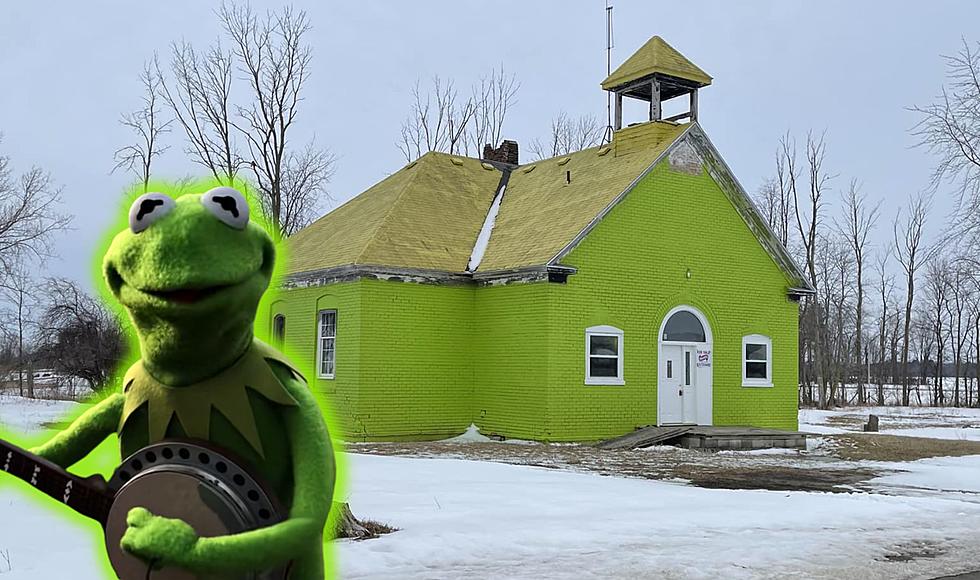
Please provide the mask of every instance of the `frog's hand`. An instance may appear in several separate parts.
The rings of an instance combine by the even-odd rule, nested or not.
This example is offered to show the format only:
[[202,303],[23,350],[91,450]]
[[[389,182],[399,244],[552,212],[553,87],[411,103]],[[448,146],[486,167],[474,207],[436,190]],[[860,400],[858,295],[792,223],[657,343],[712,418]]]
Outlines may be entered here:
[[41,446],[31,449],[31,452],[44,458],[66,469],[83,458],[102,442],[109,435],[116,432],[123,409],[124,397],[118,393],[114,393],[81,415],[66,428]]
[[198,536],[191,526],[182,520],[156,516],[144,508],[137,507],[130,510],[127,516],[127,529],[120,541],[120,548],[138,557],[153,567],[176,566],[186,566],[185,558],[191,553],[198,540]]
[[335,472],[330,438],[315,399],[305,384],[290,379],[284,382],[299,405],[284,408],[282,412],[291,447],[294,485],[292,506],[287,520],[271,526],[232,535],[200,538],[194,545],[184,567],[193,571],[226,573],[275,568],[293,560],[291,578],[302,579],[323,578],[322,535],[332,502]]

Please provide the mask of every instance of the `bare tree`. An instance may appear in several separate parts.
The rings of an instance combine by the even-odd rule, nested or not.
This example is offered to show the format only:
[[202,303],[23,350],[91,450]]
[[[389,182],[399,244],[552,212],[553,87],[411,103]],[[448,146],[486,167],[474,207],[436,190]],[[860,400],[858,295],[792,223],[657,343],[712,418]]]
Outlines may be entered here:
[[466,130],[476,112],[477,108],[473,97],[461,98],[453,80],[445,81],[438,76],[434,76],[429,91],[423,91],[420,82],[416,82],[412,92],[413,101],[411,111],[401,128],[401,139],[397,145],[407,161],[412,161],[431,151],[439,151],[451,154],[463,154],[467,145]]
[[930,196],[920,194],[911,198],[907,218],[902,219],[901,209],[896,215],[893,225],[894,244],[896,258],[904,272],[906,289],[901,369],[902,381],[902,405],[909,405],[908,363],[909,359],[909,337],[915,294],[915,279],[922,262],[926,262],[933,252],[923,246],[924,227],[931,205]]
[[51,256],[51,243],[53,234],[70,227],[71,217],[59,212],[61,189],[55,186],[50,175],[36,166],[17,177],[14,176],[9,157],[0,154],[0,281],[16,270],[16,266],[28,260],[41,261]]
[[530,149],[536,160],[567,154],[598,145],[602,142],[605,126],[595,115],[583,115],[573,119],[561,111],[552,121],[550,139],[545,143],[538,139],[531,141]]
[[968,340],[972,323],[971,304],[973,300],[973,290],[969,274],[962,263],[959,263],[947,273],[949,284],[949,297],[946,304],[946,312],[949,322],[953,352],[954,372],[954,382],[953,405],[957,407],[961,405],[961,379],[963,367],[964,348]]
[[234,107],[232,97],[234,57],[218,44],[210,47],[201,56],[188,41],[171,44],[171,56],[169,67],[173,80],[168,83],[164,74],[157,67],[157,76],[161,81],[159,91],[186,136],[187,145],[185,151],[192,161],[204,167],[217,179],[234,179],[244,163],[239,154],[233,124]]
[[960,51],[955,55],[945,57],[948,81],[936,103],[911,109],[921,115],[921,119],[912,131],[921,145],[938,155],[939,160],[933,175],[935,186],[945,180],[958,181],[960,185],[959,210],[956,214],[962,216],[961,224],[976,238],[980,231],[980,145],[980,53],[978,47],[963,39]]
[[473,89],[474,110],[467,135],[474,152],[478,154],[482,151],[482,147],[487,144],[497,146],[503,138],[503,127],[510,108],[515,103],[518,90],[520,86],[515,75],[506,73],[502,65],[498,69],[494,69],[490,74],[481,78],[479,82]]
[[817,239],[817,295],[820,301],[819,316],[816,326],[822,330],[821,335],[824,342],[821,351],[825,354],[824,371],[829,389],[827,400],[827,405],[840,405],[846,403],[844,386],[848,375],[847,363],[850,359],[851,350],[849,320],[850,304],[853,291],[853,283],[854,265],[850,251],[845,240],[833,235],[820,235]]
[[[282,176],[282,189],[291,193],[282,197],[282,204],[280,212],[280,228],[283,236],[289,236],[310,224],[321,214],[323,195],[329,182],[333,175],[335,159],[333,155],[310,142],[302,151],[289,151]],[[272,215],[271,198],[263,195],[261,199],[266,215]]]
[[[935,260],[927,263],[926,294],[930,304],[927,316],[929,321],[922,324],[931,331],[936,349],[935,380],[933,398],[933,404],[938,406],[944,404],[943,368],[945,357],[946,337],[950,330],[945,325],[949,302],[950,287],[949,272],[949,263],[944,260]],[[919,356],[920,364],[924,367],[928,354]]]
[[0,332],[16,346],[16,364],[18,388],[20,397],[25,395],[25,378],[27,387],[26,394],[30,399],[34,397],[32,370],[25,355],[25,336],[33,322],[32,311],[37,299],[34,283],[23,264],[18,264],[4,279],[0,279],[0,298],[11,307],[7,317],[10,321],[11,331],[6,324],[0,328]]
[[[230,123],[244,139],[249,153],[247,164],[255,178],[269,217],[280,235],[286,236],[300,228],[287,219],[286,207],[292,203],[293,211],[288,216],[301,222],[309,219],[309,212],[297,211],[298,205],[290,199],[319,199],[332,174],[334,158],[322,150],[311,155],[312,141],[303,153],[291,153],[290,140],[302,100],[303,90],[310,73],[312,51],[306,39],[311,27],[306,13],[289,7],[258,17],[249,6],[223,3],[218,11],[219,19],[232,44],[232,53],[246,82],[250,95],[245,104],[236,106],[237,118]],[[298,191],[288,189],[287,184],[307,188]],[[217,55],[221,51],[217,49],[210,54]],[[215,64],[219,72],[224,69]]]
[[[975,286],[972,295],[971,311],[973,328],[971,334],[971,349],[973,354],[975,390],[977,400],[974,399],[974,393],[970,392],[970,383],[968,382],[968,389],[966,401],[967,406],[980,405],[980,292]],[[969,358],[966,366],[969,367]]]
[[889,313],[888,305],[891,300],[894,287],[894,276],[889,273],[888,265],[891,249],[887,247],[880,250],[875,257],[875,268],[878,280],[878,289],[881,307],[879,323],[879,362],[877,386],[877,405],[885,405],[884,388],[887,326],[889,318]]
[[40,354],[54,368],[63,374],[85,380],[94,392],[112,386],[111,381],[125,352],[125,342],[120,323],[114,312],[105,307],[101,301],[88,295],[73,282],[66,280],[52,279],[46,283],[43,290],[46,297],[46,303],[38,324],[39,328],[38,337]]
[[[833,176],[825,172],[823,165],[825,158],[825,148],[824,135],[817,137],[808,132],[806,144],[806,154],[809,183],[806,200],[801,200],[795,178],[788,186],[794,198],[794,207],[797,229],[803,247],[807,274],[813,287],[818,288],[816,256],[823,197]],[[816,371],[820,406],[825,408],[827,404],[827,386],[824,375],[823,331],[822,330],[819,297],[808,297],[804,310],[804,326],[812,333],[814,357],[812,362]],[[785,167],[787,177],[796,175],[796,157],[795,144],[787,135],[780,142],[780,158]]]
[[431,151],[436,151],[459,155],[480,154],[484,145],[497,145],[501,141],[508,112],[515,102],[520,85],[515,75],[507,73],[502,66],[482,77],[472,88],[469,96],[461,95],[453,79],[444,79],[438,75],[434,76],[426,89],[418,80],[412,90],[412,103],[410,111],[402,125],[397,146],[407,161],[412,161]]
[[152,168],[153,161],[165,152],[169,147],[161,144],[161,137],[170,130],[172,120],[164,120],[158,100],[163,83],[157,58],[155,54],[152,61],[146,62],[139,78],[143,86],[142,106],[136,111],[122,115],[121,123],[135,134],[136,139],[134,143],[123,147],[115,151],[114,156],[116,163],[113,170],[122,168],[133,173],[142,185],[144,193],[147,190]]
[[[856,269],[855,341],[854,348],[856,362],[860,365],[862,357],[863,348],[864,282],[863,269],[868,237],[876,223],[880,204],[869,207],[865,195],[861,193],[857,182],[852,180],[844,198],[845,217],[842,223],[838,222],[838,228],[846,239],[852,252]],[[860,370],[857,374],[857,392],[859,404],[865,404],[866,400],[865,385]]]
[[[776,177],[766,179],[760,187],[756,197],[758,206],[762,212],[770,228],[776,235],[782,245],[788,248],[790,229],[790,213],[793,206],[791,195],[785,185],[784,176],[780,174]],[[777,156],[777,167],[781,162],[781,156]],[[782,170],[777,169],[777,174]]]

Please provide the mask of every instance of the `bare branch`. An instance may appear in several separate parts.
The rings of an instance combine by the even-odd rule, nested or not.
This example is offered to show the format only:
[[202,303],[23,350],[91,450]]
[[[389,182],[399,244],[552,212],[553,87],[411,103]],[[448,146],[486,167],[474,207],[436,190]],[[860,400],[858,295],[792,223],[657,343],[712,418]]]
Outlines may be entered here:
[[143,86],[142,107],[131,113],[123,115],[120,122],[134,133],[136,138],[134,143],[123,147],[115,151],[114,156],[116,163],[112,171],[122,168],[133,173],[146,191],[151,175],[153,161],[169,148],[160,142],[162,135],[168,133],[173,119],[164,121],[158,100],[163,84],[157,57],[155,54],[152,60],[145,63],[140,79]]
[[27,260],[42,261],[51,256],[52,237],[56,232],[68,229],[72,218],[59,212],[61,189],[55,186],[50,175],[35,166],[18,177],[13,176],[9,158],[0,154],[0,282],[17,269],[16,265]]
[[593,115],[583,115],[575,119],[569,118],[566,113],[560,112],[552,121],[549,142],[543,143],[536,138],[530,145],[530,150],[535,159],[541,159],[564,155],[587,148],[595,146],[601,143],[605,126]]

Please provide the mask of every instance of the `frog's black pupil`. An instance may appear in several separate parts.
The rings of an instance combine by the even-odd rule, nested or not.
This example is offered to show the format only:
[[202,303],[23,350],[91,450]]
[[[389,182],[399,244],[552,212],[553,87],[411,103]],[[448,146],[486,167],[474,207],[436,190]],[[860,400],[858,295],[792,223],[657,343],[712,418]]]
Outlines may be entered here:
[[142,221],[143,217],[153,212],[155,208],[164,204],[164,201],[159,199],[146,199],[141,202],[139,210],[136,217],[136,221]]
[[239,218],[239,212],[235,198],[230,196],[215,196],[211,199],[219,204],[222,209],[232,214],[235,218]]

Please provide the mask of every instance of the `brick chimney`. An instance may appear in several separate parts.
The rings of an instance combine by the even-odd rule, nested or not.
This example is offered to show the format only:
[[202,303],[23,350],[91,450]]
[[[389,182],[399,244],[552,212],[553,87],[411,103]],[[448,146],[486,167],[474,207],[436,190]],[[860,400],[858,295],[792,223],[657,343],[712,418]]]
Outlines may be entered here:
[[508,140],[504,140],[498,148],[494,149],[491,144],[485,144],[483,152],[483,158],[489,161],[493,161],[510,164],[515,166],[519,164],[519,149],[517,141]]

